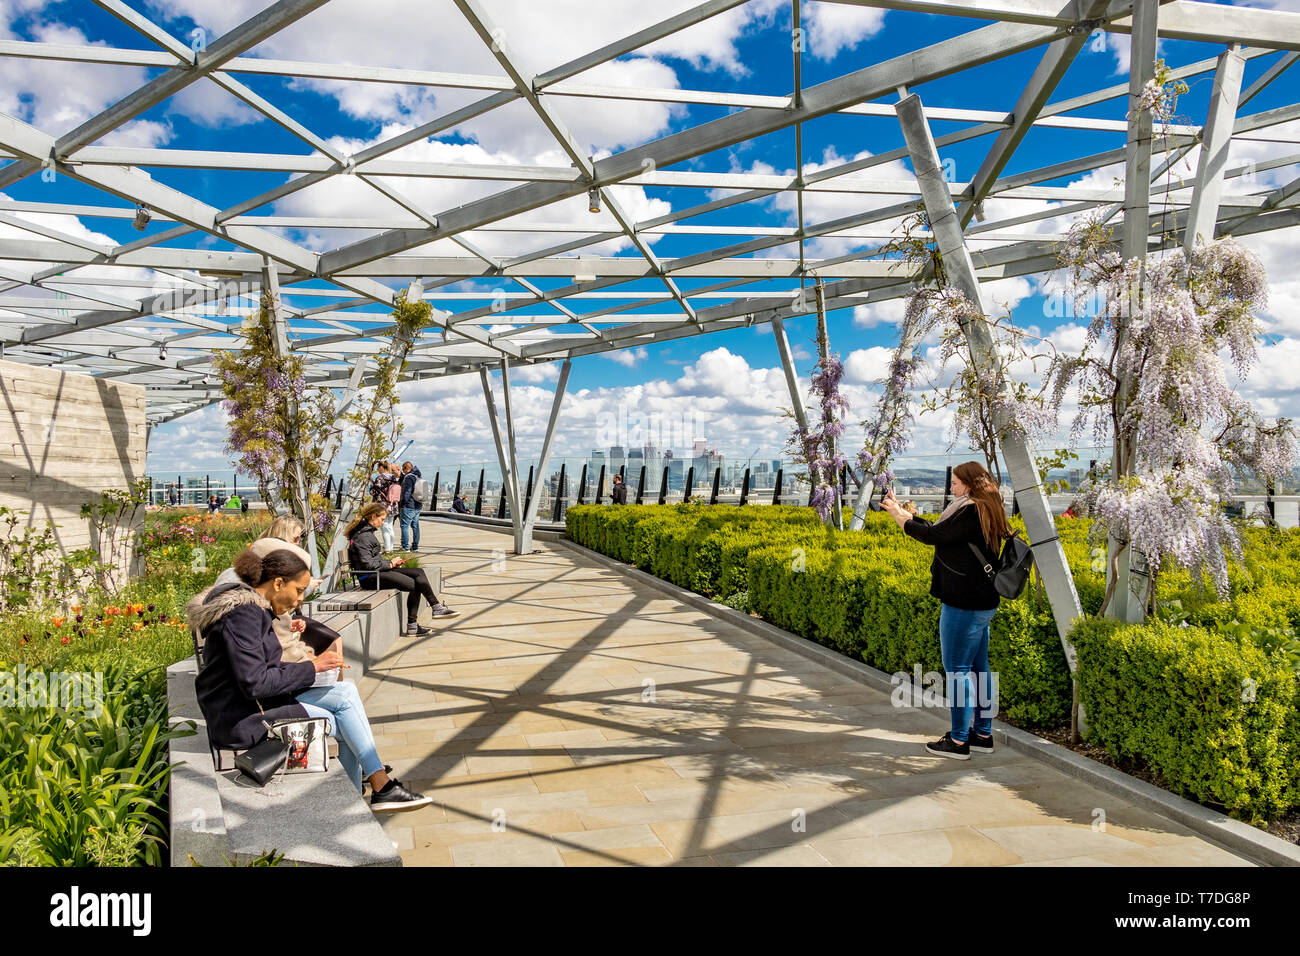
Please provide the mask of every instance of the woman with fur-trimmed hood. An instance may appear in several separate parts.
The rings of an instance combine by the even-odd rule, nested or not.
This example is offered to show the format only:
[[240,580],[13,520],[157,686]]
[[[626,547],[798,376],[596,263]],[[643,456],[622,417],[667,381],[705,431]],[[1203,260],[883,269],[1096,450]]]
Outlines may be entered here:
[[314,660],[286,661],[274,625],[277,617],[295,607],[303,588],[295,590],[292,582],[304,562],[286,549],[278,549],[263,557],[248,549],[236,558],[235,572],[244,571],[260,583],[263,574],[272,573],[270,597],[243,581],[219,584],[197,595],[186,605],[187,622],[203,636],[204,664],[196,679],[196,688],[212,742],[220,746],[247,749],[267,735],[262,721],[308,718],[307,710],[296,700],[296,694],[313,685],[317,671],[341,664],[324,655]]
[[363,777],[371,784],[371,809],[377,813],[414,809],[432,802],[430,798],[410,790],[390,775],[378,755],[364,706],[354,684],[341,681],[329,687],[312,688],[317,673],[342,667],[342,655],[328,648],[310,660],[287,662],[275,629],[276,619],[298,607],[310,583],[309,564],[287,547],[277,547],[263,555],[250,547],[236,557],[233,567],[240,583],[217,585],[195,597],[187,606],[188,621],[203,635],[203,666],[196,678],[197,695],[211,741],[218,746],[247,749],[267,736],[267,726],[277,720],[323,718],[339,746],[339,761],[360,793]]

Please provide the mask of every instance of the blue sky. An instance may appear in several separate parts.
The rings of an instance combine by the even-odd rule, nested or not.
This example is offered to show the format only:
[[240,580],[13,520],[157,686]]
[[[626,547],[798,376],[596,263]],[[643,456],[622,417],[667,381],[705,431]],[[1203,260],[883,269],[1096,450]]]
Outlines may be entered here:
[[[558,444],[559,454],[584,454],[600,436],[594,422],[620,408],[678,414],[689,406],[714,446],[779,451],[787,428],[775,407],[789,404],[770,331],[766,325],[574,361]],[[250,54],[286,59],[499,74],[498,65],[450,4],[335,0]],[[789,3],[752,0],[749,4],[600,68],[590,82],[786,95],[793,86]],[[349,152],[448,111],[482,93],[244,75],[241,80],[334,145]],[[802,66],[805,88],[984,24],[980,21],[808,1],[803,4],[807,44]],[[506,42],[530,70],[542,71],[691,4],[483,2],[506,31]],[[115,135],[122,144],[192,149],[307,154],[310,147],[209,83],[158,106]],[[152,74],[143,68],[52,64],[21,71],[22,61],[0,59],[0,109],[57,135],[124,95]],[[1288,268],[1300,246],[1295,229],[1250,239],[1275,278],[1259,372],[1242,385],[1265,413],[1300,415],[1293,375],[1286,374],[1300,356],[1300,286]],[[404,386],[403,415],[420,454],[430,461],[477,460],[493,457],[476,375]],[[600,157],[722,115],[723,108],[556,99],[556,110],[585,149]],[[392,157],[448,161],[569,164],[530,111],[520,104]],[[149,41],[92,4],[0,0],[0,38],[151,48]],[[854,419],[871,412],[873,380],[896,334],[899,308],[888,304],[831,314],[831,344],[845,359]],[[915,88],[928,107],[1009,111],[1042,52],[1036,49]],[[814,166],[882,153],[903,145],[893,118],[836,115],[804,124],[804,164]],[[215,406],[155,431],[149,468],[162,472],[215,469],[221,466],[222,413]],[[264,0],[135,0],[134,5],[176,37],[217,36],[265,6]],[[283,172],[190,172],[154,167],[150,175],[222,209],[285,181]],[[1037,128],[1029,133],[1004,175],[1123,145],[1123,132]],[[1127,35],[1099,35],[1086,44],[1052,101],[1126,81]],[[693,160],[679,169],[786,173],[794,168],[794,132],[788,130]],[[383,214],[374,195],[352,183],[331,182],[254,213],[258,215]],[[994,298],[1009,303],[1016,325],[1038,329],[1067,348],[1081,336],[1076,322],[1048,315],[1036,284],[1014,279],[995,284]],[[522,442],[539,444],[556,369],[551,365],[521,372],[517,408]],[[639,220],[708,200],[700,188],[620,187],[619,198]],[[13,200],[104,204],[105,195],[63,176],[51,185],[31,176],[3,193]],[[797,222],[789,201],[736,205],[689,222],[791,227]],[[864,209],[862,194],[808,194],[805,222],[831,220]],[[662,235],[650,244],[656,256],[667,260],[750,237]],[[940,150],[962,182],[972,177],[992,141],[991,135]],[[1197,76],[1178,106],[1180,120],[1203,123],[1213,75]],[[432,212],[503,187],[481,183],[460,196],[445,182],[418,196]],[[1164,40],[1159,53],[1174,66],[1216,56],[1220,46]],[[947,446],[946,418],[922,419],[915,438],[918,451],[942,452]],[[1245,112],[1263,111],[1295,99],[1295,78],[1287,75],[1251,102]],[[811,366],[813,322],[804,318],[786,323],[804,376]],[[83,218],[77,228],[121,242],[139,237],[127,221]],[[286,234],[312,249],[329,249],[360,237],[326,230]],[[485,305],[502,283],[481,281],[449,288],[483,293],[484,299],[435,303],[454,312]],[[1263,158],[1298,151],[1295,142],[1248,144],[1233,159]],[[810,241],[809,258],[876,245],[870,240]],[[1070,115],[1123,120],[1122,97]],[[1012,216],[1046,204],[1001,199],[989,212]],[[537,235],[484,236],[506,255]],[[1293,167],[1262,173],[1256,190],[1294,179]],[[1247,62],[1247,85],[1278,58],[1276,53]],[[646,281],[620,287],[629,300],[663,285]],[[603,254],[638,255],[625,241],[602,247]],[[576,300],[578,310],[614,305],[619,300]],[[761,253],[784,258],[798,254],[793,243]],[[968,124],[934,121],[936,136]],[[1109,186],[1113,172],[1090,177],[1093,186]],[[1038,231],[1063,232],[1061,221],[1048,220]],[[867,174],[893,179],[886,165]],[[681,280],[686,289],[717,280]],[[584,227],[585,208],[568,216]],[[568,281],[538,279],[543,289]],[[1300,141],[1294,123],[1283,134]],[[1067,185],[1078,175],[1045,184]]]

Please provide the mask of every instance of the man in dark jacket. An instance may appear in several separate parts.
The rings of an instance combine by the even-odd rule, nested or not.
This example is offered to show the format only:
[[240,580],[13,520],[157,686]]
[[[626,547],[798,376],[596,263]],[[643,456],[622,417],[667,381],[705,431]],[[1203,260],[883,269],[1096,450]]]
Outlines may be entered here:
[[421,471],[407,460],[402,466],[402,486],[400,503],[401,546],[403,551],[409,550],[418,551],[420,538],[420,517],[422,509],[422,502],[416,495],[416,485],[421,477]]
[[465,514],[469,514],[470,510],[467,504],[467,496],[463,494],[453,499],[452,510],[457,513]]
[[613,475],[612,483],[611,496],[612,504],[621,505],[625,505],[627,501],[627,487],[623,480],[621,475]]

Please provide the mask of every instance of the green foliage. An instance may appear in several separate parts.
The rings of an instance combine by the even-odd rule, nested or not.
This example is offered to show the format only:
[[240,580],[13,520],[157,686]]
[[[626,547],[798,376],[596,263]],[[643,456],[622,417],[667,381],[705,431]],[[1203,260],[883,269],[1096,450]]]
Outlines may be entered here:
[[[189,731],[183,727],[168,729],[164,668],[192,654],[191,640],[183,618],[184,605],[194,593],[209,585],[266,526],[266,516],[214,516],[186,511],[149,514],[138,539],[144,574],[110,595],[89,580],[75,581],[52,572],[28,578],[41,600],[14,604],[9,576],[4,579],[10,610],[0,616],[0,680],[14,681],[18,669],[103,674],[101,710],[88,701],[81,707],[0,707],[0,865],[58,865],[103,866],[160,865],[165,861],[168,740]],[[6,520],[12,532],[14,513],[0,511],[0,541],[14,539],[3,535]],[[43,526],[25,533],[42,540],[52,531]],[[29,548],[25,553],[56,554]]]
[[[1081,663],[1081,692],[1094,741],[1120,760],[1154,769],[1179,793],[1220,804],[1247,818],[1271,817],[1300,804],[1300,714],[1296,707],[1297,664],[1300,660],[1300,531],[1246,529],[1244,560],[1232,568],[1230,601],[1220,601],[1211,582],[1182,571],[1162,574],[1157,592],[1160,619],[1145,627],[1095,620],[1105,589],[1104,551],[1097,555],[1087,519],[1060,519],[1057,528],[1087,618],[1073,632]],[[735,508],[692,504],[619,508],[579,505],[568,510],[568,535],[572,540],[742,610],[885,671],[942,670],[938,639],[939,603],[929,595],[931,550],[898,533],[889,517],[871,513],[862,532],[827,530],[810,509],[794,507]],[[998,675],[1001,713],[1028,727],[1060,727],[1069,719],[1070,681],[1050,609],[1035,586],[1018,601],[1003,601],[990,629],[990,666]],[[1243,680],[1254,680],[1254,702],[1239,700]]]
[[1071,633],[1079,653],[1080,699],[1089,719],[1090,737],[1118,759],[1145,766],[1161,775],[1170,789],[1195,799],[1220,804],[1233,814],[1251,820],[1273,818],[1300,802],[1300,731],[1296,708],[1297,677],[1278,654],[1269,654],[1241,636],[1157,621],[1134,625],[1108,620],[1093,619],[1080,622]]
[[0,615],[49,606],[56,595],[76,592],[94,585],[98,569],[93,552],[84,549],[65,557],[59,545],[54,524],[46,522],[36,527],[24,527],[20,533],[17,529],[26,513],[0,505]]
[[168,740],[193,733],[192,724],[169,727],[165,693],[159,671],[138,677],[119,667],[104,673],[102,702],[65,709],[48,705],[0,708],[0,832],[0,864],[89,866],[162,865],[167,830],[164,803],[168,775]]
[[395,411],[400,399],[397,389],[401,374],[406,368],[409,349],[432,320],[432,305],[421,298],[411,302],[402,294],[395,299],[393,314],[393,332],[387,347],[375,359],[374,382],[367,401],[355,403],[339,420],[340,424],[356,428],[360,432],[358,456],[348,478],[355,507],[359,507],[374,461],[389,459],[402,432],[401,416]]
[[[575,541],[726,604],[761,615],[767,621],[886,671],[941,670],[938,640],[939,603],[929,595],[932,550],[900,534],[889,517],[872,513],[862,531],[836,531],[823,526],[811,509],[789,506],[733,508],[689,504],[619,508],[576,506],[568,510],[568,535]],[[1014,721],[1032,726],[1054,726],[1067,719],[1070,695],[1068,672],[1050,611],[1035,597],[1004,603],[991,628],[990,666],[999,672],[1001,707]]]
[[141,478],[126,489],[110,489],[102,492],[99,500],[82,504],[80,516],[88,520],[93,551],[97,559],[97,578],[101,587],[112,595],[118,591],[130,572],[128,561],[130,549],[136,533],[136,520],[148,501],[150,483],[148,478]]

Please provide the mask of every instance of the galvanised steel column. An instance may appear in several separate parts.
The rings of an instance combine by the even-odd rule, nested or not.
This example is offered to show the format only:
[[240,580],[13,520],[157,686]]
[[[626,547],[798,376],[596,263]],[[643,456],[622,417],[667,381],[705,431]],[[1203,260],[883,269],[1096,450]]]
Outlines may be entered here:
[[[571,367],[571,360],[566,358],[562,365],[556,388],[538,465],[538,480],[544,481],[550,458],[554,437]],[[522,533],[517,543],[517,553],[524,554],[532,551],[532,534],[540,495],[526,507],[521,526]],[[532,482],[530,469],[530,491]]]
[[[1014,430],[1013,423],[995,419],[994,423],[1015,494],[1019,500],[1036,563],[1045,586],[1071,674],[1077,670],[1077,656],[1068,636],[1075,620],[1084,615],[1033,457],[1024,436]],[[936,243],[951,283],[987,315],[979,282],[957,218],[950,191],[919,96],[908,93],[895,106]],[[997,368],[996,349],[987,322],[979,319],[962,324],[974,364],[990,368]]]

